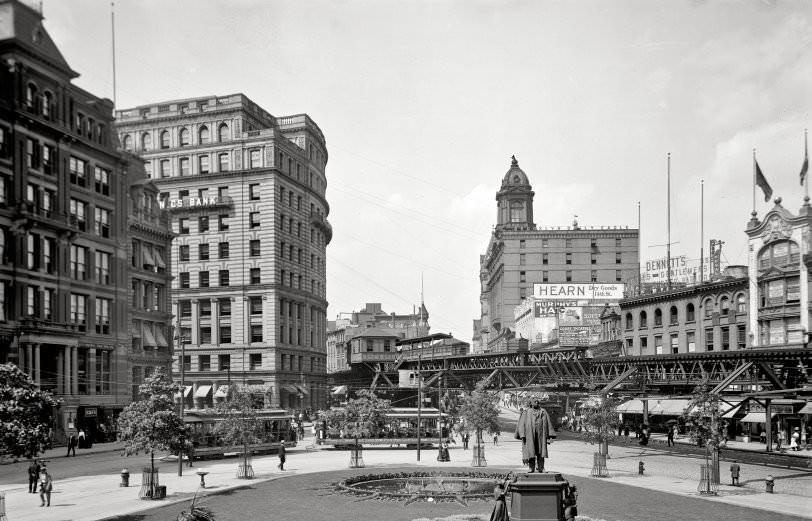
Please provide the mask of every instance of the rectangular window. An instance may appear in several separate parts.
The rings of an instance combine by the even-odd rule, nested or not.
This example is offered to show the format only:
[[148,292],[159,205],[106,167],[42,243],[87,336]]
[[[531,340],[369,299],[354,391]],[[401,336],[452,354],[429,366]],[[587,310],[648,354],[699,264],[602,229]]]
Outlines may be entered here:
[[598,280],[598,272],[595,270],[591,270],[590,278],[591,282],[597,282]]
[[188,245],[183,245],[179,246],[179,260],[182,262],[188,262],[190,259],[190,246]]
[[110,237],[110,211],[102,208],[96,207],[95,210],[95,233],[101,237],[105,237],[106,238]]
[[721,330],[721,340],[722,350],[730,350],[730,331],[729,327],[722,327]]
[[169,160],[161,160],[159,164],[160,168],[160,175],[162,178],[166,178],[170,176],[170,164]]
[[671,344],[671,354],[675,354],[679,353],[679,338],[677,334],[673,334],[670,338]]
[[566,272],[566,280],[567,282],[571,282],[572,280],[572,271],[568,270]]
[[622,271],[620,270],[616,270],[616,282],[621,282],[622,280]]
[[262,296],[253,296],[249,298],[249,307],[251,315],[262,315]]
[[230,164],[229,157],[227,153],[222,153],[218,155],[218,163],[219,165],[218,170],[221,172],[226,172],[230,170]]
[[218,254],[220,259],[228,259],[229,257],[229,243],[227,242],[222,242],[218,243]]
[[70,211],[72,224],[77,227],[81,231],[86,231],[87,226],[86,223],[87,203],[71,198],[70,201]]
[[373,352],[374,350],[374,343],[372,339],[367,339],[366,342],[366,351],[369,352]]
[[621,253],[617,252],[615,256],[615,263],[617,264],[621,264],[622,262],[622,257]]
[[522,239],[519,242],[519,248],[521,249],[525,249],[526,245],[526,240]]
[[250,284],[260,284],[261,282],[261,269],[259,268],[250,268],[249,274],[250,280]]
[[207,244],[199,244],[199,260],[209,260],[210,256],[209,255],[209,244],[205,243]]
[[229,286],[229,270],[219,270],[219,286],[224,287]]
[[178,221],[178,233],[182,235],[185,234],[189,234],[190,232],[189,223],[189,219],[187,218],[179,218]]
[[705,343],[706,351],[714,351],[714,333],[712,328],[710,328],[705,330]]
[[615,246],[616,248],[620,248],[622,244],[622,242],[621,238],[616,238],[615,241]]
[[226,354],[219,354],[218,357],[218,371],[228,371],[230,368],[230,355]]
[[250,212],[249,215],[249,224],[251,229],[255,228],[260,227],[260,213],[258,212]]
[[591,238],[590,241],[590,246],[592,249],[597,248],[597,239],[595,238]]
[[208,232],[210,228],[209,221],[209,217],[207,216],[200,216],[198,219],[198,228],[200,233]]
[[209,160],[209,155],[203,155],[198,158],[199,174],[205,174],[209,173],[210,169]]
[[696,334],[693,330],[686,333],[687,352],[691,353],[696,351]]
[[184,355],[182,358],[183,369],[186,373],[191,371],[191,356],[189,355]]
[[737,325],[737,348],[740,350],[746,349],[747,344],[746,325]]
[[96,251],[95,254],[96,281],[97,283],[106,285],[110,283],[110,270],[111,254],[106,252]]
[[263,326],[260,324],[252,324],[250,329],[251,331],[251,343],[258,343],[263,342]]
[[73,278],[77,280],[86,280],[87,248],[81,247],[82,246],[71,245],[70,253],[71,259],[71,273]]
[[525,265],[526,263],[526,255],[523,253],[519,255],[519,264],[521,265]]
[[211,316],[212,304],[210,300],[206,299],[203,299],[198,301],[199,310],[199,314],[201,318],[206,318]]
[[220,325],[220,333],[219,344],[226,344],[232,342],[231,337],[231,326],[224,326]]
[[663,353],[663,340],[662,336],[658,335],[656,336],[655,337],[655,354],[660,355],[664,354]]
[[[55,303],[55,290],[50,288],[46,288],[42,294],[42,312],[43,310],[42,318],[49,320],[53,320],[53,311]],[[0,288],[0,308],[2,305],[2,291]]]
[[547,253],[543,253],[542,256],[542,264],[545,265],[549,264],[549,254]]
[[223,298],[218,300],[219,316],[222,317],[231,317],[231,302],[230,298]]
[[565,256],[565,264],[572,264],[572,253],[566,253]]
[[69,160],[70,183],[83,187],[87,186],[87,166],[85,161],[76,157],[71,156]]
[[261,166],[260,163],[260,151],[258,150],[251,150],[250,153],[250,168],[258,168]]
[[181,318],[187,318],[191,317],[192,313],[192,305],[191,301],[187,300],[179,300],[178,303],[179,314]]
[[96,321],[95,328],[97,334],[110,334],[110,321],[111,299],[97,298],[95,300],[95,317]]
[[591,264],[597,264],[597,255],[593,253],[592,253],[590,257]]
[[190,276],[189,272],[180,272],[179,275],[179,287],[183,289],[186,289],[190,287]]
[[525,271],[521,271],[520,274],[520,283],[525,283],[526,281],[526,273]]
[[542,282],[549,282],[549,272],[547,271],[543,271],[542,274]]
[[211,368],[210,355],[198,355],[198,365],[200,371],[209,371]]
[[542,248],[548,248],[549,246],[549,239],[542,239]]
[[87,297],[83,295],[73,294],[70,295],[70,321],[75,324],[79,325],[80,330],[85,331],[86,325]]
[[184,157],[179,159],[179,172],[180,176],[184,177],[190,175],[189,166],[189,157]]
[[648,338],[649,337],[641,337],[640,340],[641,352],[642,354],[644,350],[647,350]]
[[252,257],[257,257],[261,255],[261,243],[259,239],[249,240],[249,255]]
[[565,247],[568,248],[568,249],[573,247],[573,243],[572,239],[565,239]]
[[249,366],[250,370],[262,370],[262,353],[250,353],[249,356]]
[[209,287],[210,280],[209,279],[209,272],[207,271],[201,271],[197,274],[199,275],[199,279],[198,286],[201,288]]
[[221,231],[228,231],[229,229],[229,225],[228,221],[229,215],[227,214],[222,214],[218,216],[218,230]]
[[94,187],[96,192],[105,195],[110,195],[110,172],[107,170],[98,166],[96,166],[94,170],[94,180],[95,182]]
[[249,184],[249,200],[259,200],[260,198],[260,184],[256,183],[254,184]]

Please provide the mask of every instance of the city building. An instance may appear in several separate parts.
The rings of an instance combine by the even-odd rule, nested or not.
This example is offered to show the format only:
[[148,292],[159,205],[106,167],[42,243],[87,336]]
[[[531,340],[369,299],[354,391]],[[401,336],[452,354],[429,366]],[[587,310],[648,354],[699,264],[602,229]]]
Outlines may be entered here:
[[174,371],[177,378],[183,363],[185,386],[183,396],[189,406],[204,408],[225,397],[229,384],[240,384],[254,395],[255,404],[295,409],[320,407],[326,403],[326,247],[332,236],[326,192],[326,141],[317,124],[305,114],[276,118],[242,94],[168,101],[117,111],[117,128],[123,148],[144,158],[147,175],[160,190],[159,205],[168,210],[176,237],[172,244],[172,302],[181,327],[178,342],[185,355],[174,356]]
[[171,231],[168,212],[159,207],[159,190],[155,183],[147,177],[141,160],[136,156],[128,154],[130,160],[129,177],[129,196],[128,227],[129,237],[128,252],[130,284],[130,297],[129,301],[131,346],[129,357],[133,400],[137,399],[139,385],[150,376],[156,367],[163,367],[170,373],[172,368],[173,340],[174,329],[172,322],[171,293],[172,273],[170,269],[170,259],[171,245],[174,235]]
[[[399,315],[393,312],[389,314],[383,311],[380,303],[366,303],[362,310],[339,314],[335,322],[331,321],[327,333],[327,365],[329,373],[341,372],[350,370],[352,364],[388,361],[397,358],[393,343],[387,344],[388,340],[421,337],[429,334],[428,311],[423,303],[410,314]],[[362,338],[365,344],[361,346]]]
[[[72,84],[78,73],[71,68],[44,27],[41,12],[16,0],[0,0],[0,257],[0,361],[18,364],[43,389],[53,392],[58,400],[52,425],[57,440],[81,428],[93,439],[102,427],[112,429],[115,417],[131,400],[130,282],[128,233],[136,215],[128,215],[126,201],[131,190],[130,175],[139,165],[121,151],[113,126],[113,104]],[[170,353],[166,350],[160,357],[151,353],[142,360],[145,365],[159,363]],[[168,335],[166,316],[153,322],[153,329]],[[166,280],[169,274],[156,275],[156,279]],[[166,244],[156,238],[154,244]]]
[[571,227],[537,227],[533,217],[534,192],[527,176],[514,157],[496,195],[497,207],[497,221],[485,254],[480,257],[481,346],[488,351],[502,335],[510,336],[514,326],[514,310],[523,300],[532,295],[534,283],[624,283],[639,279],[639,230],[607,226],[588,228],[579,227],[576,220]]
[[717,280],[666,291],[643,294],[620,301],[620,314],[622,340],[621,353],[628,356],[671,354],[745,349],[751,345],[748,327],[748,281],[745,268],[741,266],[732,266],[725,269],[723,277]]

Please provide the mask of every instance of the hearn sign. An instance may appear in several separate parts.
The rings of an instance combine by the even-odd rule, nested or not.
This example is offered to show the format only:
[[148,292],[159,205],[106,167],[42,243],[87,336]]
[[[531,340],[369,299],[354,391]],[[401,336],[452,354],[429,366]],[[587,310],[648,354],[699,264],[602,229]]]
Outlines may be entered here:
[[545,300],[601,300],[618,301],[623,298],[625,285],[621,283],[614,284],[598,283],[565,283],[561,284],[549,283],[536,283],[533,287],[534,291],[533,294],[535,298]]

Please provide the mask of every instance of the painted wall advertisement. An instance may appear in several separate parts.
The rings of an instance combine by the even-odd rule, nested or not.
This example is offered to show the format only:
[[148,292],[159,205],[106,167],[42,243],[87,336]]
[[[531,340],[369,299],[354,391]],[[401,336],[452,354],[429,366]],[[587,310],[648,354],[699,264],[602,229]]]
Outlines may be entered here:
[[[699,282],[700,279],[707,280],[710,278],[711,268],[711,258],[707,256],[702,264],[698,258],[691,259],[683,255],[671,256],[671,278],[672,282],[684,283],[690,283]],[[641,274],[643,282],[666,282],[668,278],[668,261],[667,257],[653,259],[647,260],[641,268]],[[722,260],[720,268],[723,269],[727,266]],[[700,269],[704,272],[704,276],[700,278]]]
[[561,346],[572,346],[584,347],[598,344],[600,339],[600,316],[606,305],[617,305],[624,293],[624,284],[580,283],[567,283],[563,284],[534,284],[534,297],[517,307],[514,313],[516,331],[522,338],[527,338],[533,343],[545,343],[557,340]]

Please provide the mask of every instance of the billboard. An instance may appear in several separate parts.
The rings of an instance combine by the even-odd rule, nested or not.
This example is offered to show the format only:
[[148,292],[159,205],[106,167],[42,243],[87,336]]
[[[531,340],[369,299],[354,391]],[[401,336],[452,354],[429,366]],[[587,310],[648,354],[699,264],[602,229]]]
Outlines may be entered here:
[[[672,256],[670,266],[671,281],[681,283],[693,283],[702,280],[709,280],[711,272],[711,257],[706,257],[702,266],[698,258],[694,259],[688,258],[684,255]],[[668,278],[668,267],[669,265],[667,256],[648,260],[641,267],[641,277],[643,282],[666,282]],[[720,264],[721,269],[726,268],[726,263],[722,262]],[[704,272],[704,276],[700,278],[700,269]]]
[[624,297],[624,284],[620,283],[611,284],[603,283],[536,283],[534,286],[534,298],[546,300],[575,300],[580,301],[603,300],[618,301]]

